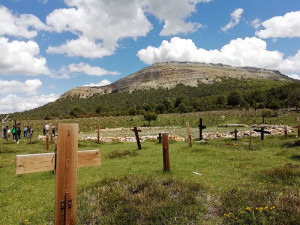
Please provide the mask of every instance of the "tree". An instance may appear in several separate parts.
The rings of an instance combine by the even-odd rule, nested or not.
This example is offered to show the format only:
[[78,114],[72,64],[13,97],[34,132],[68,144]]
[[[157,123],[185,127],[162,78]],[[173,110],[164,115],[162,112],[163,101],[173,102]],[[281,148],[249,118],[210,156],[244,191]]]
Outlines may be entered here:
[[161,104],[157,104],[155,107],[155,112],[159,114],[161,114],[165,112],[166,110],[166,108],[164,104],[160,103]]
[[181,103],[178,107],[179,113],[182,114],[180,113],[185,113],[189,111],[189,108],[185,105],[187,104]]
[[149,122],[149,126],[150,126],[150,122],[153,120],[154,121],[156,121],[157,117],[157,114],[153,112],[148,111],[148,113],[147,111],[144,115],[144,120],[148,121]]
[[130,107],[132,108],[129,108],[128,112],[131,117],[131,121],[132,120],[132,116],[135,116],[137,111],[135,107]]
[[274,100],[268,105],[268,108],[274,110],[274,113],[276,113],[276,112],[280,107],[280,105],[278,101]]
[[75,117],[79,117],[83,115],[84,113],[85,115],[85,110],[79,106],[75,106],[72,110],[70,114]]
[[243,98],[240,92],[238,91],[234,91],[230,93],[227,99],[228,105],[235,106],[239,105],[242,102]]

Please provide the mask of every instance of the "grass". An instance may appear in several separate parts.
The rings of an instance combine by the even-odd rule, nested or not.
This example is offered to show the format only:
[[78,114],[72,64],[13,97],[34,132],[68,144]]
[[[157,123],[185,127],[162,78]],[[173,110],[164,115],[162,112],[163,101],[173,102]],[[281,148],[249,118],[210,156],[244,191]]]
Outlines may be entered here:
[[[79,141],[79,150],[101,149],[102,165],[97,167],[78,168],[77,195],[77,220],[79,224],[198,224],[298,224],[300,220],[300,159],[299,139],[290,134],[288,139],[278,136],[267,136],[263,142],[259,137],[253,137],[250,149],[248,145],[249,138],[242,138],[235,141],[228,139],[221,139],[209,140],[205,143],[201,144],[194,142],[191,149],[186,142],[170,142],[170,157],[171,173],[163,173],[162,148],[158,141],[147,141],[142,143],[142,150],[137,150],[136,143],[127,143],[115,142],[98,144],[92,141]],[[45,153],[45,143],[35,140],[29,144],[22,138],[19,144],[2,141],[2,150],[0,154],[0,224],[54,224],[55,178],[52,172],[44,172],[21,175],[15,175],[15,156],[19,154]],[[55,151],[52,143],[50,152]],[[196,172],[202,175],[192,173]]]

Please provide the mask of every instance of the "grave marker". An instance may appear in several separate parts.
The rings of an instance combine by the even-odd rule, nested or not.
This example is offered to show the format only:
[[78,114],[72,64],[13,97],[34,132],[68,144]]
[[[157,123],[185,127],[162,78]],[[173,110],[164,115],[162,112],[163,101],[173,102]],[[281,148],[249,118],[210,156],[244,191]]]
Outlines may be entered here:
[[205,127],[202,123],[202,118],[200,118],[199,121],[199,126],[198,124],[199,132],[199,139],[200,141],[203,140],[202,134],[202,130],[207,128],[206,127],[206,125]]
[[56,180],[56,196],[55,225],[68,224],[76,225],[76,193],[77,171],[77,167],[82,167],[100,165],[101,163],[100,158],[100,154],[98,150],[86,151],[78,151],[78,124],[59,124],[60,135],[58,135],[57,146],[57,159],[56,161],[55,153],[37,154],[29,155],[17,155],[16,160],[16,174],[20,174],[54,170],[55,162],[57,161]]
[[162,136],[162,141],[163,157],[163,163],[164,171],[166,172],[170,172],[170,166],[169,149],[169,142],[168,133],[163,133]]
[[162,139],[162,135],[163,134],[159,133],[157,138],[159,141],[160,144]]
[[138,149],[141,149],[141,145],[139,136],[138,132],[142,132],[141,131],[140,129],[137,129],[137,127],[133,127],[132,131],[134,131],[136,138]]
[[287,126],[285,124],[284,131],[284,137],[287,138],[288,136]]
[[97,127],[97,142],[99,145],[100,141],[100,124],[98,124]]
[[186,127],[188,140],[189,146],[192,147],[192,140],[190,130],[189,122],[186,122]]
[[261,130],[257,129],[254,129],[254,131],[262,133],[261,134],[261,140],[264,140],[264,134],[270,134],[270,132],[269,131],[265,131],[263,126],[262,128],[261,126]]
[[230,133],[233,134],[234,134],[234,139],[232,140],[237,141],[238,137],[237,133],[238,135],[238,132],[236,128],[233,132]]

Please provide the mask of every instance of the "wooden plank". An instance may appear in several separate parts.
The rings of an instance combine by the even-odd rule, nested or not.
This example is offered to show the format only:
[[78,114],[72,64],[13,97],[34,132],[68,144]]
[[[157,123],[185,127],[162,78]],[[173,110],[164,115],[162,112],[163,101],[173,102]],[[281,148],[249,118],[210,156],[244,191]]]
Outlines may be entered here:
[[162,136],[162,140],[163,156],[163,161],[164,171],[166,172],[170,172],[170,165],[169,148],[169,142],[168,133],[163,133]]
[[[58,225],[68,224],[75,225],[76,223],[76,212],[77,202],[76,204],[77,181],[78,147],[78,124],[59,124],[58,128],[59,132],[57,142],[57,158],[56,179],[56,183],[55,220],[55,224]],[[72,205],[70,209],[68,207],[62,208],[61,202],[71,199]],[[67,206],[69,202],[65,202],[65,206]]]
[[38,172],[49,171],[54,171],[55,155],[54,153],[45,153],[43,154],[39,154],[21,155],[17,155],[16,158],[16,174],[22,174]]
[[78,167],[82,167],[97,166],[101,165],[101,160],[100,151],[98,150],[87,150],[85,151],[78,151]]
[[[19,155],[16,156],[16,174],[22,174],[38,172],[52,171],[54,170],[55,162],[55,153],[45,153],[41,154]],[[82,167],[97,166],[101,165],[101,158],[100,151],[98,150],[85,150],[83,151],[78,151],[78,167]]]

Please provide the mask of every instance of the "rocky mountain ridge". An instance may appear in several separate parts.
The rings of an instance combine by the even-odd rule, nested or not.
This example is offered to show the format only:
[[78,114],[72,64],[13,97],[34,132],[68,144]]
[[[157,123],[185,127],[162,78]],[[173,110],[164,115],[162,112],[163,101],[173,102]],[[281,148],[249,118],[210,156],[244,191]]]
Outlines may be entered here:
[[145,90],[153,88],[172,88],[181,83],[190,86],[196,86],[200,82],[207,84],[218,81],[222,78],[226,77],[242,79],[260,79],[283,80],[290,80],[292,79],[282,74],[278,71],[252,67],[236,67],[220,64],[210,64],[194,62],[162,62],[160,63],[156,63],[139,71],[114,82],[108,85],[100,87],[91,87],[87,86],[74,88],[64,93],[60,98],[70,98],[75,97],[84,98],[88,98],[94,95],[99,95],[117,92],[131,92],[135,90]]

